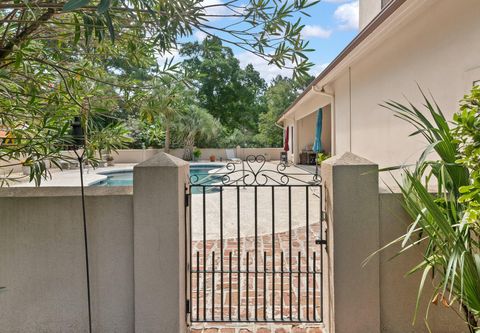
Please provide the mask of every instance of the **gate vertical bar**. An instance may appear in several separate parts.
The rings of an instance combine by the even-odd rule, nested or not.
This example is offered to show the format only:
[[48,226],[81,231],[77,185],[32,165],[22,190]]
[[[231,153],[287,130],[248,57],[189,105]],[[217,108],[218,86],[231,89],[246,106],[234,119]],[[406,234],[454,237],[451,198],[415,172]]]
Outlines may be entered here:
[[229,321],[232,321],[232,253],[230,250],[229,255],[229,296]]
[[204,308],[203,309],[203,319],[206,320],[206,301],[207,297],[206,292],[206,285],[207,281],[206,277],[207,267],[206,243],[206,187],[202,185],[203,205],[203,304]]
[[298,251],[298,266],[297,285],[297,318],[300,323],[301,319],[301,251]]
[[[245,304],[246,310],[246,320],[249,321],[249,253],[247,249],[246,256],[246,291],[245,289],[246,295],[246,306]],[[239,296],[239,300],[241,298],[240,294]]]
[[221,286],[220,294],[221,321],[225,320],[224,319],[224,251],[223,228],[223,187],[220,187],[220,242],[220,272]]
[[[258,307],[258,198],[257,187],[255,187],[254,190],[254,225],[255,223],[254,230],[254,238],[255,246],[254,244],[255,252],[254,256],[255,266],[254,280],[255,286],[255,321],[258,321],[257,309]],[[247,292],[248,294],[248,289]]]
[[317,318],[316,311],[316,252],[313,252],[313,274],[312,272],[313,278],[313,314],[314,320],[315,322]]
[[[320,297],[321,303],[322,301],[320,312],[320,320],[323,322],[324,311],[323,306],[323,292],[324,294],[323,285],[323,277],[324,279],[323,270],[323,253],[325,249],[324,245],[320,246]],[[323,190],[322,185],[319,186],[320,208],[320,238],[322,241],[324,236],[323,233]]]
[[197,287],[196,296],[196,306],[197,304],[196,315],[197,321],[199,321],[200,303],[199,294],[200,296],[200,278],[199,280],[200,272],[200,255],[198,250],[197,253],[197,258],[196,263],[197,261],[196,280],[196,289]]
[[275,273],[276,267],[275,269],[276,264],[275,257],[275,244],[276,240],[275,233],[275,188],[276,187],[272,186],[272,191],[271,195],[272,199],[272,261],[271,259],[272,265],[272,319],[275,320]]
[[192,208],[193,200],[191,200],[191,187],[189,187],[189,212],[188,217],[189,215],[188,228],[188,235],[187,239],[190,244],[188,245],[189,247],[189,273],[188,271],[190,281],[189,300],[189,306],[190,320],[192,320],[193,316],[193,311],[192,313],[193,308],[192,287],[192,283],[193,279],[192,274],[193,259],[192,261],[193,253],[193,247],[192,226]]
[[281,251],[281,270],[280,277],[281,281],[280,286],[281,290],[280,295],[280,320],[283,321],[283,316],[284,308],[283,304],[284,296],[284,253],[285,252]]
[[211,291],[212,295],[212,307],[211,305],[212,311],[212,321],[215,321],[215,251],[213,251],[212,254],[212,274],[212,287]]
[[240,309],[241,305],[241,256],[240,250],[241,248],[240,241],[241,241],[240,234],[240,188],[241,187],[237,186],[237,262],[238,274],[237,289],[238,295],[237,293],[238,317],[237,315],[239,322],[241,319],[241,313]]
[[292,270],[293,272],[292,265],[292,219],[291,192],[291,186],[289,186],[288,189],[288,221],[289,235],[288,239],[289,257],[289,317],[291,321],[293,319],[292,312],[293,314],[292,301],[293,297],[292,296],[293,292],[292,291]]
[[310,228],[309,223],[309,188],[307,185],[306,190],[306,236],[305,234],[306,240],[306,293],[306,297],[307,321],[311,320],[310,319],[309,302],[309,277],[310,279],[309,271],[310,273],[309,266],[309,262],[310,258],[309,247]]
[[267,321],[267,315],[266,311],[267,307],[266,308],[267,300],[267,295],[266,297],[267,291],[267,255],[266,251],[264,251],[263,262],[264,271],[263,278],[263,313],[264,321]]

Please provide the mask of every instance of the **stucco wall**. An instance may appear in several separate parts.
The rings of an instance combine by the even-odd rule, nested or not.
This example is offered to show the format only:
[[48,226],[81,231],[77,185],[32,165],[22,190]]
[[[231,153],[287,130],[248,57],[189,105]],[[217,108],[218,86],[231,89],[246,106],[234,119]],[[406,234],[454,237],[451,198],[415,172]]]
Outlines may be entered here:
[[316,123],[317,113],[315,112],[297,121],[298,141],[298,146],[300,151],[305,149],[307,145],[311,149],[314,142],[315,134]]
[[[416,300],[421,274],[404,277],[406,273],[419,263],[422,259],[420,247],[416,247],[405,254],[389,261],[399,250],[400,246],[394,246],[380,253],[380,271],[381,323],[382,333],[428,332],[424,323],[425,310],[429,303],[428,297],[422,299],[415,326],[412,325]],[[379,197],[380,223],[380,242],[382,247],[406,232],[408,225],[412,222],[402,206],[402,194],[381,192]],[[432,332],[439,333],[467,333],[465,325],[459,318],[452,309],[448,309],[440,305],[431,305],[429,316],[429,324]],[[426,282],[426,297],[431,295]]]
[[[0,332],[86,332],[88,327],[85,269],[81,204],[78,188],[2,188],[0,192],[0,285],[7,288],[0,292]],[[94,332],[122,332],[129,333],[134,331],[133,248],[133,208],[131,188],[88,188],[86,203],[89,234],[93,327]]]
[[[122,149],[113,154],[116,163],[139,163],[150,158],[159,152],[163,151],[163,149],[148,149],[144,150],[138,149]],[[280,148],[243,148],[232,148],[238,158],[244,159],[250,155],[264,155],[268,154],[273,160],[280,160],[280,152],[284,149]],[[226,150],[225,148],[201,148],[201,153],[200,160],[208,160],[212,154],[216,156],[217,160],[221,158],[225,161],[227,159]],[[182,159],[184,153],[184,149],[171,149],[169,154]]]
[[[468,90],[476,74],[480,80],[480,70],[471,70],[480,67],[480,44],[478,36],[480,29],[480,2],[476,0],[448,1],[437,0],[428,2],[415,13],[404,20],[390,36],[370,51],[361,55],[351,66],[351,80],[347,69],[334,81],[336,124],[336,154],[349,151],[377,162],[383,167],[414,161],[427,144],[419,137],[408,137],[414,130],[411,126],[394,117],[391,112],[378,105],[388,100],[405,101],[404,95],[416,105],[420,106],[422,102],[417,83],[427,92],[431,92],[449,120],[458,108],[458,102]],[[349,89],[351,81],[351,99]],[[351,122],[351,139],[349,136]]]

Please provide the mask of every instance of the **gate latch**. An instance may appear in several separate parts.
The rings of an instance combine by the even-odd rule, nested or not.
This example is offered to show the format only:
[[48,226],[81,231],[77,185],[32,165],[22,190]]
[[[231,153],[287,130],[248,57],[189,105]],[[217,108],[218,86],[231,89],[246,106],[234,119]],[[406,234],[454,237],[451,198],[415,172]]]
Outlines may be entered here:
[[316,239],[315,242],[315,244],[320,245],[327,245],[327,240],[320,239]]

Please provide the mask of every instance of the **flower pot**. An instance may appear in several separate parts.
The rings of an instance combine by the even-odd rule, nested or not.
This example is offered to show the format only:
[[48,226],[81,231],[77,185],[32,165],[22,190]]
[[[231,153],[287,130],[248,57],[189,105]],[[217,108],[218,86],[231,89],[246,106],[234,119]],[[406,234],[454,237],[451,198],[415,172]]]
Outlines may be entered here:
[[210,155],[210,162],[215,162],[216,160],[216,156],[212,155],[211,157]]

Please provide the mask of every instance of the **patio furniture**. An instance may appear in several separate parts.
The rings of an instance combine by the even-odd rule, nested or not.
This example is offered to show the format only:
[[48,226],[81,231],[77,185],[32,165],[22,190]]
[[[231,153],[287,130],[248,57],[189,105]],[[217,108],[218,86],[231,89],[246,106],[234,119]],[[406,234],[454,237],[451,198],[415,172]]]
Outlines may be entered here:
[[316,165],[316,155],[317,155],[314,151],[310,150],[303,150],[300,154],[300,164],[307,165]]
[[243,161],[240,158],[236,157],[235,149],[225,149],[226,157],[227,155],[227,160],[228,160],[235,163],[240,163]]

